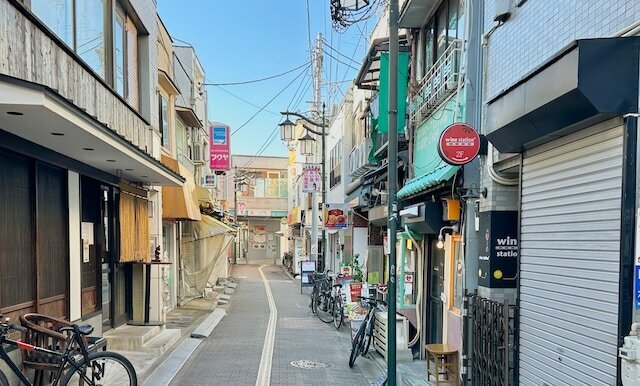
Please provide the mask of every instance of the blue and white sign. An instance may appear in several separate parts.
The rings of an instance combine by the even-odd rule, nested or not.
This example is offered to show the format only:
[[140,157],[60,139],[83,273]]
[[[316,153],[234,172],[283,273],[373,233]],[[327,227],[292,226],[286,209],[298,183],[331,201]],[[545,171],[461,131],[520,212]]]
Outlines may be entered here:
[[226,145],[227,143],[227,132],[225,127],[214,127],[213,130],[213,143],[217,145]]

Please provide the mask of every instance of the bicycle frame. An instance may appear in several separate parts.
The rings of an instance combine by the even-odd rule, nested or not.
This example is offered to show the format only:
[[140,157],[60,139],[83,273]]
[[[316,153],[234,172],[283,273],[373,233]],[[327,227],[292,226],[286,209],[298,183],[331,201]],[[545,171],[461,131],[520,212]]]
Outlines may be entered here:
[[[19,341],[8,339],[5,334],[0,334],[0,357],[9,367],[12,371],[19,379],[22,384],[26,386],[33,386],[28,379],[11,359],[5,349],[3,344],[5,344],[29,351],[34,351],[51,355],[61,358],[61,362],[56,372],[53,385],[56,386],[63,374],[64,369],[68,363],[74,371],[82,368],[73,357],[69,355],[72,350],[72,344],[69,344],[64,353],[58,352],[44,348],[35,346]],[[84,344],[78,337],[78,333],[74,332],[71,339],[79,345],[83,359],[88,358],[88,353]],[[91,384],[91,380],[86,377],[80,370],[79,373],[87,384]]]

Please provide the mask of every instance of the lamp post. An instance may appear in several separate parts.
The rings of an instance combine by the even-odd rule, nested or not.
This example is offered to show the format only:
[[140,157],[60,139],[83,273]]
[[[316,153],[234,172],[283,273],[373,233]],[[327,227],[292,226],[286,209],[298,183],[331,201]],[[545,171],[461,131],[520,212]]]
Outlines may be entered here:
[[246,185],[246,180],[249,176],[249,174],[243,174],[239,175],[238,172],[237,165],[234,169],[234,178],[233,176],[234,184],[234,221],[237,228],[237,236],[236,236],[238,240],[234,249],[234,254],[233,263],[235,266],[239,254],[240,244],[240,237],[241,233],[238,226],[238,206],[237,199],[238,191],[242,186]]
[[[291,115],[301,119],[306,122],[321,129],[320,131],[305,126],[306,131],[305,135],[298,139],[301,146],[301,154],[306,155],[312,155],[313,144],[317,141],[309,133],[321,136],[321,144],[322,148],[321,153],[322,197],[323,204],[326,204],[326,162],[325,158],[326,150],[326,139],[325,106],[323,102],[322,111],[322,122],[318,122],[308,118],[299,113],[286,111],[280,113],[287,118],[280,124],[281,140],[287,142],[293,140],[295,125],[289,120],[288,116]],[[318,204],[315,198],[315,191],[312,194],[312,242],[317,244],[318,220],[319,216],[318,209]],[[323,263],[326,262],[326,236],[323,229],[321,236],[322,256]]]

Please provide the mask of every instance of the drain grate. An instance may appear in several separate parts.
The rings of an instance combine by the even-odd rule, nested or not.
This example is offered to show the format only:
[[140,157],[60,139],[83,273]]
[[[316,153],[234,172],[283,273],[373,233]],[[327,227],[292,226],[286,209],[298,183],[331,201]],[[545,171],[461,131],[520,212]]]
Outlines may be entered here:
[[291,365],[298,368],[307,369],[313,369],[326,368],[333,367],[333,364],[318,361],[306,360],[297,360],[295,361],[290,362]]

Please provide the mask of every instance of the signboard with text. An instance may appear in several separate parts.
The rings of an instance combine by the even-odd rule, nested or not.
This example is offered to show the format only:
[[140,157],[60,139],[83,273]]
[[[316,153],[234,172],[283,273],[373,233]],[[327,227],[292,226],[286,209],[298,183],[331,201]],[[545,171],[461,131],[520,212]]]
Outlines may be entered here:
[[210,169],[217,171],[226,171],[231,169],[230,160],[230,139],[231,135],[229,126],[210,126]]
[[332,204],[328,203],[324,205],[324,229],[348,229],[348,211],[349,209],[348,204]]
[[478,285],[490,288],[516,288],[517,266],[519,254],[519,242],[517,232],[518,226],[518,211],[491,211],[480,213],[480,248],[478,278]]
[[451,165],[463,165],[469,163],[479,154],[480,148],[480,138],[478,132],[471,126],[465,123],[454,123],[446,128],[442,133],[438,145],[438,150],[439,154],[444,161]]
[[312,192],[319,192],[321,188],[321,165],[317,164],[306,164],[303,166],[302,183],[302,191],[307,193]]

